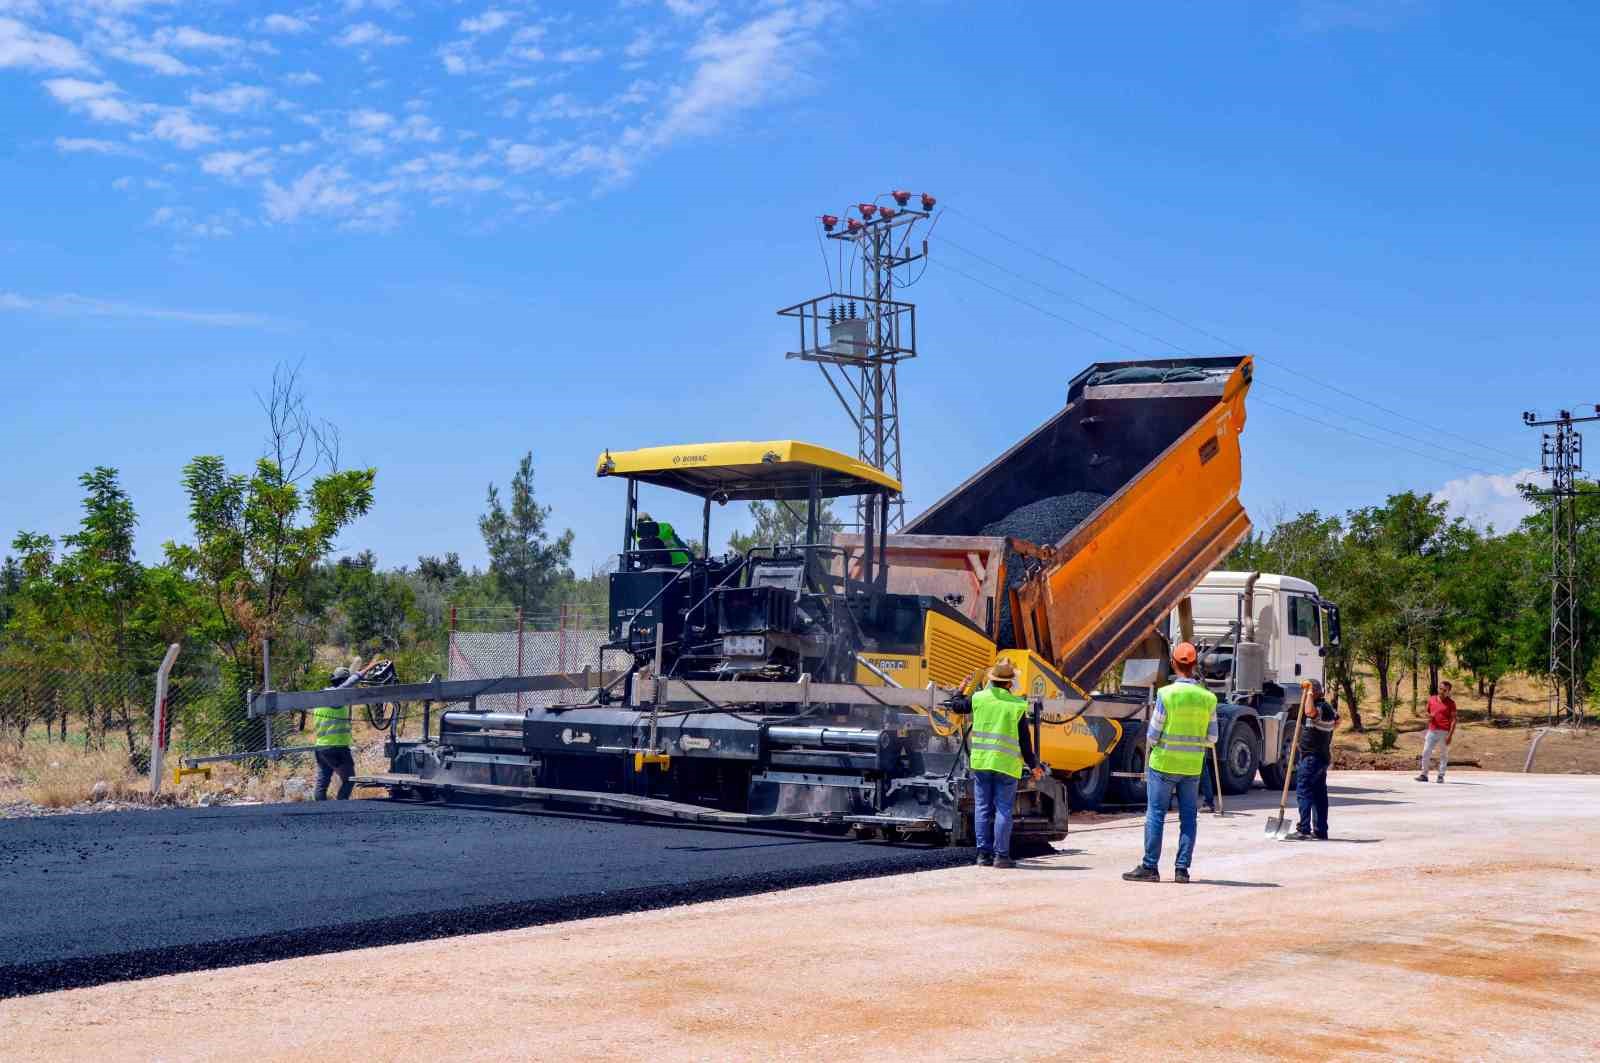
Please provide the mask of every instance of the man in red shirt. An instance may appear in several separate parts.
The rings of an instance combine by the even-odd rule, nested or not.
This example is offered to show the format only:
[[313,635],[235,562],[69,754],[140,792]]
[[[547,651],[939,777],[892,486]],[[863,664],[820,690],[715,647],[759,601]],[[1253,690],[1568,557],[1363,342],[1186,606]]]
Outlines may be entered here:
[[1443,783],[1447,764],[1448,748],[1456,727],[1457,719],[1457,706],[1451,696],[1452,684],[1448,681],[1441,681],[1437,695],[1430,697],[1427,708],[1429,720],[1422,753],[1418,781],[1426,782],[1430,755],[1436,750],[1438,755],[1438,773],[1435,782]]

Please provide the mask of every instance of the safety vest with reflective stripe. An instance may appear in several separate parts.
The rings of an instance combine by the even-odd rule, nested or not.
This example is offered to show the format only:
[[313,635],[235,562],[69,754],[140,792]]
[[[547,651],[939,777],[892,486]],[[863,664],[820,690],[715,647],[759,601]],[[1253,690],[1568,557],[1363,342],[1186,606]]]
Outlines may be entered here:
[[1203,686],[1193,683],[1174,683],[1160,689],[1159,694],[1164,709],[1165,725],[1163,732],[1148,752],[1148,764],[1153,769],[1171,775],[1196,776],[1203,772],[1208,735],[1217,702],[1216,696]]
[[349,747],[352,743],[351,718],[351,710],[349,706],[337,708],[325,707],[314,708],[313,715],[315,726],[315,747]]
[[1027,701],[1002,688],[989,686],[971,696],[972,728],[969,737],[971,769],[975,771],[993,771],[1021,779],[1024,766],[1018,734],[1019,724],[1028,711]]

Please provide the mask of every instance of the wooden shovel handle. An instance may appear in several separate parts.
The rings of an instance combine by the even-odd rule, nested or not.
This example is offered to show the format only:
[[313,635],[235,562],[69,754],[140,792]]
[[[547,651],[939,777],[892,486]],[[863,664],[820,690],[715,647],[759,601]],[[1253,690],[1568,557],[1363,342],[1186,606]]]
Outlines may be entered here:
[[1286,812],[1287,794],[1294,764],[1294,760],[1298,750],[1298,742],[1306,713],[1311,691],[1309,683],[1303,685],[1299,712],[1297,719],[1288,759],[1288,763],[1284,768],[1284,781],[1280,803],[1279,819],[1282,820]]

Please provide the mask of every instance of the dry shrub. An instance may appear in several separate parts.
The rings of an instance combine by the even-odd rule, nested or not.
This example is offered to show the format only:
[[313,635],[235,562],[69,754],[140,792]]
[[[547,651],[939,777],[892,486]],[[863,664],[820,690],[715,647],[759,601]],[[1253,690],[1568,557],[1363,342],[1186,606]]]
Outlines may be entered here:
[[110,800],[138,799],[148,793],[148,781],[133,771],[125,751],[116,749],[88,750],[69,745],[28,746],[18,758],[17,773],[22,798],[48,808],[71,807],[91,800],[96,782],[105,782],[109,788],[106,798]]

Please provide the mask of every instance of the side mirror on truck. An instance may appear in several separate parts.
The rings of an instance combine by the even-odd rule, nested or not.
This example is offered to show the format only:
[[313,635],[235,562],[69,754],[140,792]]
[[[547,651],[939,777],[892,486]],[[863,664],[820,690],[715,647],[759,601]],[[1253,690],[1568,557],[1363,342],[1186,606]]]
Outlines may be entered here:
[[1327,634],[1325,641],[1327,646],[1337,648],[1341,646],[1342,636],[1340,621],[1340,611],[1338,606],[1332,603],[1324,602],[1323,607],[1325,614],[1325,626]]

